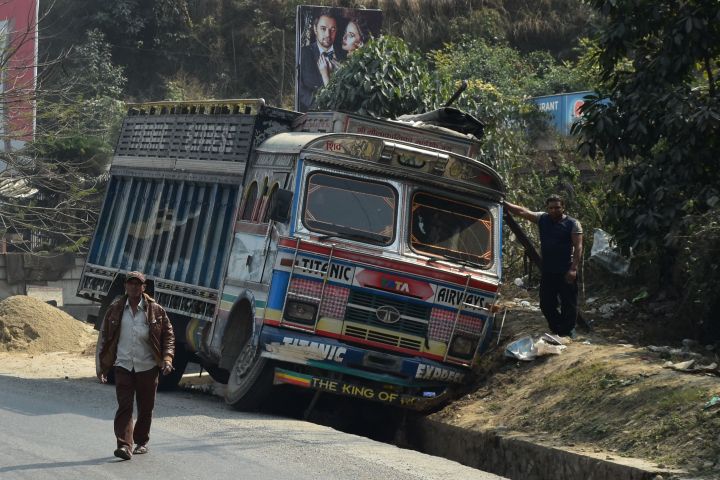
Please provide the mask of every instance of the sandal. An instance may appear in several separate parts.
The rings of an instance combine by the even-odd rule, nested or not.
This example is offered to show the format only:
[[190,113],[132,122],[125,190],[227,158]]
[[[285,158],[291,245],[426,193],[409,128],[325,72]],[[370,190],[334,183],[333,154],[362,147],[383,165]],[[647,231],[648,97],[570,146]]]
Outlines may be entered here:
[[121,446],[123,447],[118,447],[114,452],[114,456],[115,456],[124,460],[130,460],[132,457],[132,455],[129,448],[125,446]]
[[144,454],[148,453],[148,449],[146,445],[137,445],[134,450],[133,453],[136,454]]

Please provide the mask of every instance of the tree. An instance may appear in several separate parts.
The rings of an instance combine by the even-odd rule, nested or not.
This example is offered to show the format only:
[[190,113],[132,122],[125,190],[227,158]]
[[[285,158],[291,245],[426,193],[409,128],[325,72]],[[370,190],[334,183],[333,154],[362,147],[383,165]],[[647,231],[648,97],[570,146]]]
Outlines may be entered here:
[[[720,233],[716,227],[720,204],[720,82],[720,10],[716,1],[700,0],[617,1],[609,0],[591,0],[591,4],[605,19],[594,57],[604,83],[600,93],[585,110],[586,121],[579,129],[582,151],[593,155],[602,154],[607,161],[619,166],[621,170],[614,183],[615,189],[609,196],[609,211],[619,243],[627,247],[632,246],[649,260],[644,265],[659,265],[661,284],[673,291],[673,284],[687,287],[678,290],[687,308],[682,315],[706,334],[708,340],[720,338],[720,328],[716,307],[710,309],[706,294],[720,282],[716,253],[720,248]],[[683,276],[672,274],[685,268]],[[698,234],[703,236],[701,241],[691,237]]]
[[371,41],[348,58],[341,68],[331,77],[331,82],[318,93],[317,102],[319,109],[342,110],[378,117],[395,118],[401,115],[422,112],[433,103],[433,91],[427,64],[420,55],[410,50],[406,43],[397,37],[386,36]]
[[[16,235],[15,248],[23,251],[52,249],[67,251],[81,251],[86,247],[95,224],[100,206],[102,188],[123,106],[119,99],[125,80],[121,70],[112,63],[109,47],[102,33],[90,30],[84,42],[57,58],[41,64],[37,90],[32,93],[37,106],[37,127],[34,140],[29,142],[20,150],[5,153],[4,159],[9,166],[0,179],[0,229]],[[1,101],[11,101],[5,94]]]
[[624,245],[650,249],[675,246],[685,231],[688,217],[720,206],[720,170],[716,167],[720,151],[720,98],[718,87],[720,68],[720,10],[715,2],[699,0],[686,1],[664,0],[658,2],[595,0],[590,3],[606,17],[606,25],[601,34],[595,56],[605,85],[603,93],[592,101],[585,110],[586,121],[579,129],[582,151],[591,155],[602,154],[607,161],[622,166],[623,171],[616,181],[617,194],[613,198],[611,213],[616,222],[618,238]]

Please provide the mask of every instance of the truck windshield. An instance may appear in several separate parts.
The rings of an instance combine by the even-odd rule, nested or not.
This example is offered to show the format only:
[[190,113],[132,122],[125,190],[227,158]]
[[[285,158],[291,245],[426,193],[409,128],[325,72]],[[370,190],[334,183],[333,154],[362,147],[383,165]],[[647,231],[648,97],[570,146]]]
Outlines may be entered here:
[[390,185],[363,179],[351,178],[324,172],[315,172],[308,177],[304,202],[303,223],[309,230],[371,244],[386,245],[392,243],[395,233],[395,223],[397,200],[397,193]]
[[481,207],[428,193],[418,192],[412,196],[410,239],[411,248],[416,252],[485,268],[491,265],[493,256],[492,245],[492,218],[489,211]]

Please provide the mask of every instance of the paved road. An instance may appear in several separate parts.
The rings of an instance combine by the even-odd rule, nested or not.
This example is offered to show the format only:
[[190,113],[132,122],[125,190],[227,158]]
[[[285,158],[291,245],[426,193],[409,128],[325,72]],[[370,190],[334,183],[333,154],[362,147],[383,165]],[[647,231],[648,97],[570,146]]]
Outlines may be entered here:
[[112,430],[112,417],[114,413],[114,388],[98,384],[94,379],[57,380],[53,379],[24,379],[0,374],[0,480],[112,479],[147,478],[224,480],[232,478],[253,479],[352,479],[497,479],[501,477],[468,468],[454,462],[395,447],[306,422],[260,414],[249,414],[232,411],[215,397],[188,392],[177,392],[158,395],[149,454],[123,462],[111,455],[115,446]]

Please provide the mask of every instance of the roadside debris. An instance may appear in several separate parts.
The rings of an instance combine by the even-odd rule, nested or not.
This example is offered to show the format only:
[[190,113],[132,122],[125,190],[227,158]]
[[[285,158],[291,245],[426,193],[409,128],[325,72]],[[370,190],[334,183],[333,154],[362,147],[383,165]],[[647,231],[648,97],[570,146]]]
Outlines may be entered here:
[[511,343],[506,347],[505,356],[519,360],[526,361],[531,361],[540,356],[551,355],[557,355],[567,348],[562,339],[556,336],[545,333],[537,340],[533,340],[532,336],[525,336]]
[[657,353],[664,357],[672,356],[676,356],[684,358],[695,359],[702,359],[703,357],[701,354],[684,349],[678,348],[674,348],[667,346],[655,346],[651,345],[646,348],[652,352]]
[[598,264],[608,271],[615,274],[623,276],[628,275],[630,266],[630,260],[622,256],[615,245],[614,238],[608,233],[600,229],[594,229],[593,244],[591,249],[590,260]]
[[663,367],[686,373],[709,373],[719,375],[717,363],[714,362],[708,365],[699,365],[695,359],[692,359],[687,361],[675,363],[668,361],[663,365]]
[[708,409],[714,406],[719,405],[720,405],[720,395],[714,395],[709,401],[705,403],[704,408],[704,409]]

